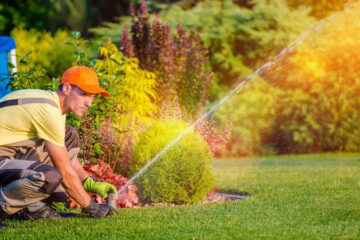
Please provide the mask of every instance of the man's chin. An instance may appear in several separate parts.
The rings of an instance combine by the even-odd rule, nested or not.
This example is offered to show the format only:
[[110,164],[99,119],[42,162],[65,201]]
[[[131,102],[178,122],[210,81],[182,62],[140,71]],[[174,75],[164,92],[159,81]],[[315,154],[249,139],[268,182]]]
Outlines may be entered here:
[[75,115],[79,117],[82,117],[84,113],[84,112],[79,111],[77,112],[73,112],[74,114]]

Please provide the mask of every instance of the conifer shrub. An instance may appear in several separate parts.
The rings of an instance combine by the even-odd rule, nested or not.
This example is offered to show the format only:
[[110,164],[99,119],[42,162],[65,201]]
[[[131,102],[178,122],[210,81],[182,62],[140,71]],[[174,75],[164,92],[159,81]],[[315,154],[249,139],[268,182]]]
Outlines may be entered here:
[[[207,193],[214,185],[214,178],[211,166],[213,160],[213,156],[208,145],[201,135],[193,131],[189,131],[175,144],[166,151],[137,178],[134,183],[138,188],[138,195],[142,202],[188,204],[196,203],[204,199]],[[130,164],[131,174],[138,172],[144,165],[150,161],[172,141],[187,129],[188,125],[183,122],[163,122],[157,121],[144,131],[139,142],[133,149],[133,155]]]

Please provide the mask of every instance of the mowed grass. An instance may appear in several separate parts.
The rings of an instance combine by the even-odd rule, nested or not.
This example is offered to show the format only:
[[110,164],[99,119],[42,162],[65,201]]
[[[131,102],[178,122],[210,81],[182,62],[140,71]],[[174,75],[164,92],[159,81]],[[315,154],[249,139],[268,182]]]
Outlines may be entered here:
[[196,206],[158,207],[135,209],[119,209],[120,216],[104,219],[94,219],[82,217],[73,219],[28,221],[18,222],[6,221],[10,228],[0,231],[0,239],[360,239],[360,154],[328,154],[324,155],[279,156],[262,158],[225,160],[215,160],[214,169],[216,176],[216,188],[231,192],[247,192],[252,195],[246,200]]

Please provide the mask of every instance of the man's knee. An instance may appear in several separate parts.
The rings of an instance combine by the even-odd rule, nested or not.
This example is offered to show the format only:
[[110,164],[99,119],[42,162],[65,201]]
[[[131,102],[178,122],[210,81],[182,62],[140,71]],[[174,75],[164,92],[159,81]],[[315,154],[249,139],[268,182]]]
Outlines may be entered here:
[[65,143],[65,145],[68,151],[73,148],[79,148],[80,146],[80,140],[79,135],[76,130],[72,127],[68,125],[66,125]]
[[44,176],[45,180],[43,185],[40,187],[39,191],[45,193],[49,195],[56,189],[61,182],[62,180],[62,176],[58,169],[57,169],[54,167],[45,164],[41,164],[36,168],[35,172],[40,172],[45,175]]

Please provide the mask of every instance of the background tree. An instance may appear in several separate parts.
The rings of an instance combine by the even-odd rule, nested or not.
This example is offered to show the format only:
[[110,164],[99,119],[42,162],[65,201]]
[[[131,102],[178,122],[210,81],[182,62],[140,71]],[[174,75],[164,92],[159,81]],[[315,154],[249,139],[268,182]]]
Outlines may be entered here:
[[17,1],[9,0],[5,0],[0,2],[0,35],[9,35],[12,29],[16,27],[23,27],[28,29],[31,28],[42,29],[46,28],[47,20],[48,22],[49,13],[53,8],[52,3],[48,0],[29,0]]

